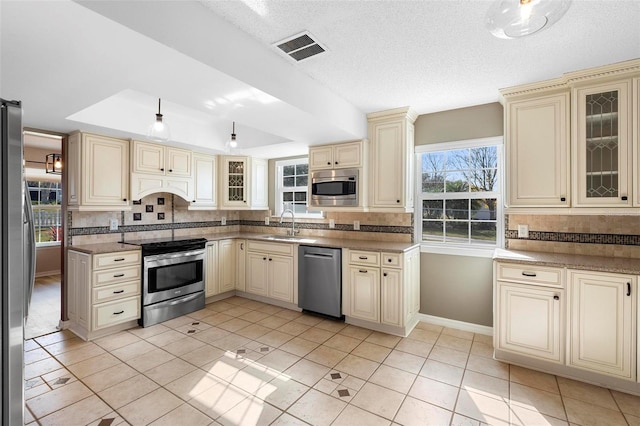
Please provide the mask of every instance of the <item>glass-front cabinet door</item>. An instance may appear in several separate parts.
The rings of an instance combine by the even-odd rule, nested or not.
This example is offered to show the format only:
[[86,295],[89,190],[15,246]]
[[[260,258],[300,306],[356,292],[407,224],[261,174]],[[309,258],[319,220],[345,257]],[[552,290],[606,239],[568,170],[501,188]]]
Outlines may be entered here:
[[631,206],[631,166],[632,162],[631,137],[631,98],[630,94],[631,80],[574,89],[574,111],[573,130],[575,155],[574,159],[575,181],[576,206],[602,207]]
[[246,157],[223,157],[223,163],[222,167],[223,175],[221,192],[223,195],[223,207],[247,207],[247,179],[248,175],[247,170],[248,162]]

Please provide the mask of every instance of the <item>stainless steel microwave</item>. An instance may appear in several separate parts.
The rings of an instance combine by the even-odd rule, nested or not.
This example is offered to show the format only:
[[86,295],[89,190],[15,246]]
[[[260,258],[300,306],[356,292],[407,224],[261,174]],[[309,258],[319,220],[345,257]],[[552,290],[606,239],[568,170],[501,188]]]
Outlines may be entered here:
[[316,171],[311,173],[311,191],[310,206],[327,206],[358,206],[359,169],[338,169],[336,170],[326,170]]

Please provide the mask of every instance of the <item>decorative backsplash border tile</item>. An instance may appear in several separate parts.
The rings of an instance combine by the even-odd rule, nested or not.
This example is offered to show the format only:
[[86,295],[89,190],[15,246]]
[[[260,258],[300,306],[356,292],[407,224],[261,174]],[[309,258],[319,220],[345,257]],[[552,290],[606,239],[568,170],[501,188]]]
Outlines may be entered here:
[[606,244],[621,245],[640,246],[640,235],[620,234],[604,234],[582,233],[560,232],[529,231],[529,238],[518,238],[518,234],[517,230],[505,230],[505,239],[540,241],[591,244]]

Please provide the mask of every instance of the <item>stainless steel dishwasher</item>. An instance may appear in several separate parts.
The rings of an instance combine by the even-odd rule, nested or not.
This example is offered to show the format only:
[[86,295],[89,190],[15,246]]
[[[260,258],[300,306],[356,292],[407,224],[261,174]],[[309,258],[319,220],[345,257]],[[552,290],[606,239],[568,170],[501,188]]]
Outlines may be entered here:
[[341,308],[342,282],[341,249],[300,245],[298,255],[298,306],[304,310],[318,313],[334,317],[342,317]]

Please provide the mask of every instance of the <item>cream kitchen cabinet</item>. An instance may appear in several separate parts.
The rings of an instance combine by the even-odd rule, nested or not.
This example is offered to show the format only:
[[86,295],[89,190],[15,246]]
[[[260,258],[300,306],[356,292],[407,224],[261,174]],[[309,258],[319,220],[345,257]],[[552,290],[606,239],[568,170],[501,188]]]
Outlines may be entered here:
[[92,255],[69,249],[67,258],[68,284],[67,302],[70,330],[85,340],[89,340],[118,331],[136,326],[136,320],[140,318],[141,298],[141,251],[127,251]]
[[570,295],[569,302],[569,349],[568,364],[574,367],[636,381],[636,326],[637,316],[636,277],[629,275],[573,270],[567,270]]
[[132,171],[131,178],[131,198],[138,199],[155,192],[168,192],[179,196],[188,201],[193,201],[193,185],[192,152],[188,150],[133,140],[131,150]]
[[295,297],[296,293],[294,288],[297,284],[294,274],[294,253],[297,249],[297,245],[291,244],[270,243],[258,241],[247,241],[246,268],[246,292],[290,303],[296,303]]
[[67,181],[66,194],[68,209],[73,210],[101,211],[118,210],[127,210],[131,208],[129,201],[129,141],[85,133],[74,133],[69,136],[66,159],[67,163]]
[[193,200],[189,200],[190,202],[188,209],[192,210],[203,209],[209,210],[217,208],[217,156],[197,153],[193,153],[194,189]]
[[497,349],[545,360],[560,364],[564,363],[564,330],[565,306],[564,273],[563,268],[539,267],[527,267],[498,263],[494,265],[496,278],[495,307],[494,345]]
[[342,309],[347,322],[396,334],[407,335],[416,324],[419,307],[419,288],[420,284],[419,271],[419,247],[403,253],[395,253],[377,252],[343,249],[343,301]]
[[219,205],[219,209],[268,209],[268,165],[267,161],[262,159],[238,156],[220,156],[220,186],[219,191],[221,199]]
[[236,241],[231,239],[216,241],[211,241],[206,244],[205,294],[208,297],[235,290],[236,288],[236,270],[237,266],[236,257]]
[[507,207],[570,207],[570,125],[569,89],[565,89],[561,92],[547,95],[525,96],[518,96],[518,93],[502,93],[506,99],[505,112],[505,129],[506,181]]
[[310,171],[314,170],[346,168],[359,168],[363,166],[363,141],[355,141],[329,145],[313,146],[309,148],[309,167]]
[[413,196],[414,190],[414,125],[417,115],[410,108],[400,108],[392,110],[368,114],[368,133],[370,141],[369,172],[369,210],[385,212],[413,212],[414,208]]
[[205,252],[205,297],[209,297],[217,295],[219,293],[218,286],[218,241],[211,241],[206,243]]
[[242,291],[244,292],[246,288],[246,253],[247,241],[243,239],[235,240],[236,246],[236,290]]
[[634,207],[640,207],[640,77],[633,78],[632,89],[633,94],[632,99],[632,120],[633,150],[633,180],[634,194],[633,203]]

